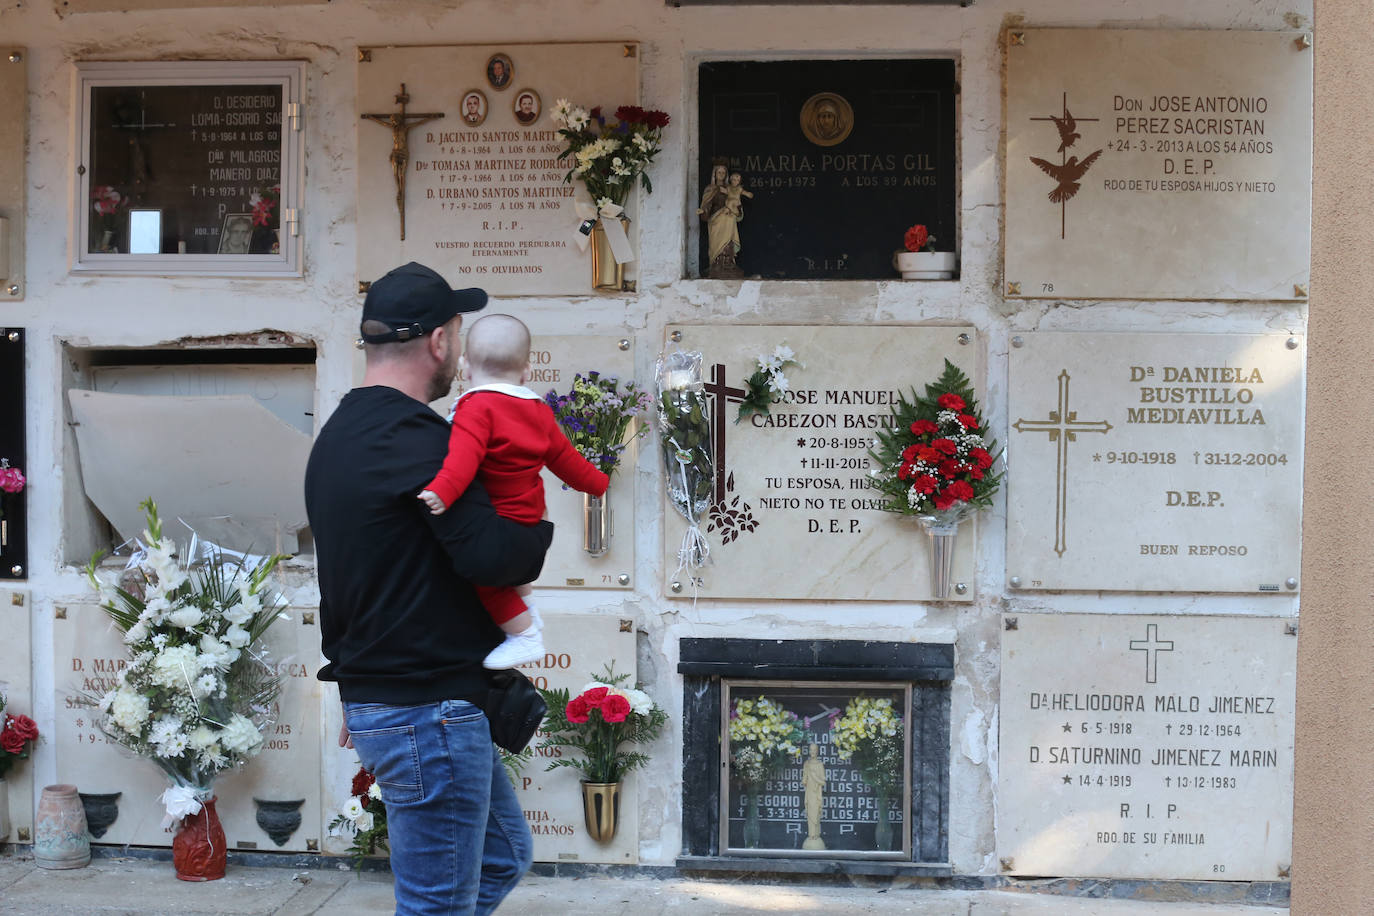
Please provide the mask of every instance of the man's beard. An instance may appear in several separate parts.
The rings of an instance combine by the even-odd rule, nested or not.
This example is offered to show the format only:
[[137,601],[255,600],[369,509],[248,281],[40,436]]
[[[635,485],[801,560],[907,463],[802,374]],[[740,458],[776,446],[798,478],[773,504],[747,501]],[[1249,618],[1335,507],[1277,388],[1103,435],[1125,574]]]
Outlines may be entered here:
[[451,349],[448,356],[435,371],[428,383],[426,402],[431,402],[441,399],[450,393],[456,374],[457,363]]

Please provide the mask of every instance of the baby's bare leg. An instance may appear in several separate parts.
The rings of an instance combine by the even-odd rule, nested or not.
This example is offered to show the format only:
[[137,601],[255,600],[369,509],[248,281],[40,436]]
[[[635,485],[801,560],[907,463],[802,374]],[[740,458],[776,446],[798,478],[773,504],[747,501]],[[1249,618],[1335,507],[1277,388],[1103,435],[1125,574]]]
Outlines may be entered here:
[[525,632],[531,626],[533,618],[530,612],[527,610],[500,624],[502,631],[508,634],[517,634]]

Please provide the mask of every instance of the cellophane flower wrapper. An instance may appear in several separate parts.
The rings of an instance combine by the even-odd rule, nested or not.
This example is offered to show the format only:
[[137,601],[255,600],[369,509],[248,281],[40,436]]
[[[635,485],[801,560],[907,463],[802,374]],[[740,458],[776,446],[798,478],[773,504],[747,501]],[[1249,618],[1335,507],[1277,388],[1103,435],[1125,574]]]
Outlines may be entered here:
[[703,567],[709,555],[709,546],[699,526],[700,519],[710,504],[714,473],[711,431],[702,376],[702,353],[678,350],[660,357],[656,364],[657,406],[660,440],[663,456],[667,494],[672,505],[687,520],[688,526],[678,553],[679,569]]

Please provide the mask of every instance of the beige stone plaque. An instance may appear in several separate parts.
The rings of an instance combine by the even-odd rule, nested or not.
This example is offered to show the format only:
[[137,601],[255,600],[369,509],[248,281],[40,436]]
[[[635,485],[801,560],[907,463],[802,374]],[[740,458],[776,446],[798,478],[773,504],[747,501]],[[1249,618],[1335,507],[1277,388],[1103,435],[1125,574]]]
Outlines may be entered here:
[[1299,32],[1032,29],[1007,32],[1005,267],[1006,295],[1034,298],[1224,299],[1305,299],[1309,273],[1312,147],[1312,49]]
[[[319,842],[320,808],[319,682],[314,679],[320,645],[317,625],[304,623],[302,609],[290,608],[291,621],[278,621],[267,636],[272,656],[285,675],[277,723],[267,732],[265,750],[240,771],[216,779],[217,808],[231,849],[306,851]],[[160,828],[164,810],[158,798],[169,784],[153,763],[134,756],[104,736],[92,723],[91,711],[75,702],[82,694],[100,695],[112,688],[128,656],[124,644],[101,608],[94,604],[61,606],[54,622],[54,654],[57,694],[56,748],[58,781],[76,784],[82,793],[119,793],[117,818],[95,842],[108,844],[171,845],[172,834]],[[299,801],[300,826],[289,832],[279,846],[260,825],[258,799],[270,801]]]
[[[620,467],[612,474],[609,492],[612,532],[609,551],[596,558],[585,552],[583,538],[584,502],[581,492],[563,488],[562,481],[546,469],[543,476],[548,517],[556,526],[555,539],[546,557],[541,577],[532,584],[541,588],[631,588],[634,580],[634,468],[639,450],[647,440],[647,435],[624,451]],[[540,335],[534,338],[531,353],[531,379],[526,386],[542,396],[552,389],[562,396],[571,393],[574,375],[595,371],[628,382],[634,378],[634,346],[630,337],[575,335]],[[467,382],[461,375],[452,395],[431,405],[446,417],[451,405]],[[652,380],[636,382],[645,390],[652,388]]]
[[[639,770],[627,777],[620,792],[620,825],[611,843],[599,844],[586,835],[579,772],[573,768],[546,770],[549,760],[568,751],[561,749],[538,750],[517,778],[517,791],[534,839],[535,861],[634,864],[638,857],[638,786],[645,773]],[[635,635],[632,621],[609,613],[592,615],[544,615],[547,654],[544,660],[521,668],[542,689],[566,688],[573,697],[611,662],[617,673],[629,673],[633,682],[635,670]],[[543,739],[542,730],[532,743],[536,748]],[[654,700],[662,707],[666,698],[654,696]]]
[[[973,327],[895,327],[723,326],[669,327],[682,338],[669,346],[701,352],[716,458],[712,505],[728,507],[743,522],[711,524],[709,509],[700,526],[710,545],[709,563],[701,569],[679,569],[678,554],[687,522],[665,499],[665,573],[670,598],[715,597],[919,601],[932,596],[928,539],[914,518],[883,511],[868,477],[876,431],[891,422],[891,403],[939,377],[947,357],[971,378],[982,403],[986,391],[976,364],[977,340]],[[803,365],[785,370],[793,393],[787,402],[774,405],[767,416],[751,416],[736,425],[738,406],[759,354],[770,353],[781,343],[790,347]],[[953,582],[967,585],[949,600],[972,600],[976,521],[961,524],[955,547]]]
[[[1,588],[0,593],[0,628],[6,635],[0,642],[0,693],[6,700],[5,712],[0,712],[0,720],[5,713],[20,714],[35,718],[32,693],[32,653],[29,596],[28,590]],[[32,842],[33,819],[33,763],[31,758],[16,763],[0,783],[0,791],[7,794],[10,829],[9,835],[0,835],[0,843]],[[40,733],[40,743],[50,741],[49,736]]]
[[0,301],[23,299],[26,291],[25,272],[26,179],[25,175],[27,123],[27,78],[28,56],[25,47],[10,46],[0,48],[0,123],[6,126],[0,133]]
[[997,847],[1004,871],[1017,875],[1272,881],[1286,875],[1291,860],[1296,649],[1293,622],[1270,618],[1020,614],[1003,617]]
[[1292,592],[1298,585],[1303,442],[1304,354],[1301,339],[1285,335],[1026,333],[1010,349],[1008,390],[1007,571],[1012,588],[1171,591]]
[[[439,270],[454,286],[481,286],[496,295],[587,294],[591,292],[590,254],[577,245],[574,193],[585,196],[580,183],[563,182],[573,160],[557,158],[566,146],[549,114],[558,97],[588,108],[638,104],[638,45],[619,42],[568,44],[398,47],[360,49],[357,89],[358,115],[399,113],[397,94],[406,86],[408,122],[417,124],[409,132],[405,162],[405,238],[401,237],[393,163],[393,128],[360,118],[358,126],[358,280],[369,281],[412,259]],[[483,119],[475,125],[466,121],[464,99],[474,90],[484,95]],[[516,101],[528,91],[538,100],[535,117],[526,124],[518,117]],[[503,57],[503,84],[489,70],[499,54]],[[420,123],[420,116],[440,113],[444,117]]]

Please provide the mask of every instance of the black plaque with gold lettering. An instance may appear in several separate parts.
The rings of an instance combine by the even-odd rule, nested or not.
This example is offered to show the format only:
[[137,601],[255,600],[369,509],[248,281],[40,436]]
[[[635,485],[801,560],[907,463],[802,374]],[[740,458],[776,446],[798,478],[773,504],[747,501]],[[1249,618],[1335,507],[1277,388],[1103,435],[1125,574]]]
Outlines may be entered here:
[[23,478],[7,471],[14,470],[26,476],[29,471],[25,451],[25,333],[24,328],[0,328],[0,389],[6,393],[0,400],[0,469],[0,513],[0,579],[24,579],[28,577],[27,566],[26,484],[22,482]]
[[699,65],[700,274],[778,279],[892,279],[898,275],[891,262],[909,226],[925,224],[939,251],[956,251],[955,61],[942,59],[889,60],[719,61]]

